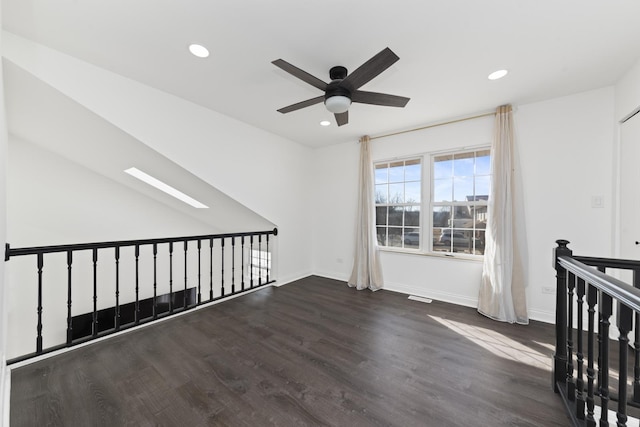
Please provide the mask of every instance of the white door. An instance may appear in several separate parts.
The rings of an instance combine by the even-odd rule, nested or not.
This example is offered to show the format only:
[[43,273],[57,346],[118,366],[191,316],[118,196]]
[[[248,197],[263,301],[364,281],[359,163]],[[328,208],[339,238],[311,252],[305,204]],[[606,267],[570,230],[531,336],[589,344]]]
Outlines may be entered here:
[[624,122],[621,126],[620,155],[621,153],[620,170],[620,254],[621,258],[640,260],[640,112]]

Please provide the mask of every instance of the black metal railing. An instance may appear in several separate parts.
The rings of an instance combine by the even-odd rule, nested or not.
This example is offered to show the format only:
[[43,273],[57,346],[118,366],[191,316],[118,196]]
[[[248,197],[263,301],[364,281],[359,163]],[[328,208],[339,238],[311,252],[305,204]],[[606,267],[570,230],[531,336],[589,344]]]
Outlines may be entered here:
[[[27,259],[16,269],[21,271],[13,275],[20,288],[35,285],[37,297],[35,312],[35,351],[23,352],[6,363],[11,364],[67,347],[73,346],[123,330],[192,309],[197,306],[246,292],[274,282],[271,272],[272,236],[277,236],[278,229],[267,231],[234,233],[168,238],[17,248],[6,245],[5,262],[21,256]],[[66,307],[61,309],[45,299],[47,295],[66,295]],[[88,318],[90,323],[90,333],[78,334],[79,322]],[[51,314],[52,322],[44,324],[45,308]],[[208,278],[202,278],[202,267],[208,263]],[[85,296],[79,304],[76,300],[79,293]],[[183,284],[176,276],[183,271]],[[25,277],[32,274],[35,265],[36,278]],[[225,278],[232,286],[225,290]],[[29,301],[21,303],[21,307],[29,307]],[[183,257],[174,256],[181,250]],[[44,334],[52,330],[50,337]],[[21,332],[23,342],[26,333]],[[241,286],[236,287],[237,278]],[[179,260],[182,265],[174,266]]]
[[[555,392],[560,394],[574,426],[609,426],[608,417],[610,402],[617,403],[615,409],[617,426],[626,426],[630,412],[637,417],[640,406],[640,291],[640,261],[577,256],[573,256],[566,240],[558,240],[554,255],[557,282],[556,299],[556,346],[553,361],[553,387]],[[611,269],[631,271],[633,286],[605,273]],[[618,330],[617,346],[609,337],[612,317]],[[631,332],[634,338],[632,348],[628,336]],[[629,370],[634,372],[630,379]],[[629,360],[630,351],[634,356]]]

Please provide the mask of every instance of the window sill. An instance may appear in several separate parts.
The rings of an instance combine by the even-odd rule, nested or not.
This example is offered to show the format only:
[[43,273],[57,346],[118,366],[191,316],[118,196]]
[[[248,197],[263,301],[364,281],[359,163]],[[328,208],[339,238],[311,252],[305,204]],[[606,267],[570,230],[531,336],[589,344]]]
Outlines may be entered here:
[[475,255],[455,253],[451,254],[452,253],[425,252],[418,250],[414,250],[399,248],[382,247],[378,246],[379,251],[384,252],[398,254],[402,254],[437,258],[455,260],[460,261],[483,262],[484,257],[481,255]]

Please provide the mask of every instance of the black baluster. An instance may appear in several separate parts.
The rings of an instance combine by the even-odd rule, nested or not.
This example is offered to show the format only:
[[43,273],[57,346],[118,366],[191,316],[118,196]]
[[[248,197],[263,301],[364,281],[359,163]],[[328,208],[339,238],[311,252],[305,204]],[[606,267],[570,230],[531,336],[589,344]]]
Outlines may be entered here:
[[[601,364],[601,352],[603,341],[601,331],[599,327],[597,336],[598,346],[598,354],[597,363],[599,367]],[[602,371],[598,369],[597,374],[597,388],[598,393],[601,387],[601,379]],[[600,311],[598,311],[598,325],[601,325],[602,320]],[[601,272],[605,274],[606,268],[602,266],[596,268]],[[608,336],[604,339],[608,340]]]
[[[634,369],[633,392],[633,402],[640,403],[640,313],[635,312],[634,345]],[[633,283],[635,288],[640,288],[640,274],[639,270],[633,270]]]
[[97,306],[97,267],[98,255],[97,248],[94,248],[92,252],[93,252],[93,300],[92,326],[92,335],[94,338],[97,337],[98,331]]
[[267,234],[266,237],[266,283],[270,283],[270,276],[269,278],[270,272],[270,261],[269,242],[269,234]]
[[573,273],[569,273],[567,280],[567,288],[568,292],[567,305],[567,343],[566,341],[567,349],[567,375],[566,379],[567,387],[567,396],[570,401],[575,401],[576,385],[573,376],[574,369],[573,360],[573,300],[575,285],[575,281],[576,277]]
[[559,393],[558,384],[564,386],[566,381],[567,357],[566,337],[567,329],[567,296],[566,281],[567,273],[565,269],[559,265],[558,258],[562,256],[571,256],[572,252],[567,246],[570,242],[566,240],[556,240],[557,246],[554,251],[555,266],[556,272],[556,341],[555,352],[553,358],[554,363],[552,376],[553,384],[553,388],[556,393]]
[[173,242],[169,242],[169,261],[170,259],[169,265],[170,269],[169,286],[170,290],[169,307],[169,313],[172,314],[173,312],[173,266],[172,262],[173,250]]
[[186,239],[184,242],[184,282],[183,303],[183,310],[187,310],[187,293],[188,279],[187,266],[188,246],[188,242]]
[[594,365],[595,358],[594,351],[595,341],[594,337],[595,333],[595,307],[597,303],[598,292],[594,286],[589,284],[588,287],[587,301],[588,307],[588,322],[587,357],[588,361],[587,370],[587,382],[588,386],[587,391],[587,410],[586,423],[587,427],[596,427],[596,422],[594,416],[594,412],[595,402],[594,398],[595,392],[595,378],[596,380]]
[[232,248],[232,279],[231,294],[235,294],[235,236],[231,236]]
[[577,285],[577,338],[577,354],[576,352],[577,362],[576,389],[577,389],[576,404],[576,417],[581,420],[585,418],[585,400],[583,390],[584,392],[584,365],[583,342],[583,319],[584,313],[583,313],[585,290],[585,283],[584,279],[578,278]]
[[197,305],[201,304],[201,240],[197,240],[198,260],[198,286]]
[[250,288],[254,288],[254,281],[253,277],[254,271],[254,251],[253,249],[254,237],[252,234],[250,237],[250,252],[251,250],[250,257]]
[[213,238],[209,238],[210,254],[210,294],[209,301],[213,301]]
[[67,318],[67,346],[71,346],[73,338],[72,313],[72,258],[73,258],[71,250],[67,250],[67,255],[68,284],[67,311],[68,309]]
[[608,414],[609,392],[609,329],[610,323],[609,319],[612,313],[612,297],[604,292],[600,292],[600,301],[599,308],[600,326],[599,330],[600,342],[600,363],[598,368],[600,381],[600,389],[599,389],[601,405],[601,410],[600,427],[605,427],[609,425],[607,420]]
[[225,240],[224,236],[221,240],[221,270],[222,274],[221,281],[221,297],[225,296],[224,287],[224,254]]
[[241,236],[241,268],[242,272],[241,279],[241,290],[244,291],[245,289],[245,265],[244,261],[245,243],[245,236]]
[[627,411],[627,392],[628,360],[628,348],[629,340],[627,335],[631,330],[633,319],[633,312],[630,308],[620,302],[618,305],[617,324],[620,333],[619,340],[619,375],[618,398],[617,427],[621,427],[626,426],[627,418],[626,409]]
[[135,325],[138,325],[140,320],[139,292],[139,253],[140,253],[138,243],[135,246],[135,310],[134,315]]
[[37,327],[36,350],[36,354],[41,354],[43,345],[42,331],[43,327],[42,322],[42,313],[43,309],[42,302],[42,288],[43,284],[42,280],[43,260],[43,254],[38,252],[37,257],[37,263],[38,285],[38,294],[37,317]]
[[157,305],[157,243],[154,243],[152,247],[153,253],[153,320],[157,319],[158,314]]
[[115,297],[116,303],[115,307],[114,320],[115,329],[117,332],[120,328],[120,322],[121,318],[120,313],[119,295],[120,291],[119,290],[120,286],[119,279],[119,269],[120,247],[116,245],[115,250],[115,269],[116,269],[115,273],[116,277],[115,276],[116,282]]
[[259,255],[258,260],[258,286],[262,286],[262,249],[261,245],[262,241],[262,235],[258,235],[258,251]]

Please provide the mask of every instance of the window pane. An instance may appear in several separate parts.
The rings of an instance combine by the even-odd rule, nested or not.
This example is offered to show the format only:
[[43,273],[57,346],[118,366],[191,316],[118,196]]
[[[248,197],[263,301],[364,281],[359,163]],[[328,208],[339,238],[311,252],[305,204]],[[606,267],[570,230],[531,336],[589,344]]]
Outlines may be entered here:
[[437,206],[433,208],[433,225],[434,229],[437,227],[450,227],[451,211],[451,206]]
[[420,223],[420,206],[409,206],[405,207],[404,216],[404,225],[407,226],[419,227]]
[[473,201],[474,192],[473,187],[473,176],[463,177],[457,177],[457,175],[454,179],[454,201]]
[[434,158],[433,169],[434,179],[439,179],[448,178],[452,177],[453,173],[453,155],[446,155],[444,156],[438,156]]
[[405,181],[421,181],[421,164],[419,159],[410,160],[405,162]]
[[484,150],[476,152],[476,172],[475,170],[476,175],[490,175],[490,150]]
[[390,164],[389,173],[389,182],[394,182],[396,183],[404,181],[404,164],[403,160],[398,162],[394,162]]
[[455,206],[453,216],[452,223],[453,227],[458,228],[473,228],[473,221],[470,209],[468,206]]
[[404,228],[404,247],[412,249],[419,249],[420,243],[420,237],[419,228]]
[[433,250],[443,252],[452,252],[451,232],[451,228],[434,228]]
[[452,201],[453,184],[451,179],[438,179],[434,181],[433,202],[448,202]]
[[462,230],[453,228],[450,232],[449,238],[452,243],[454,253],[456,252],[472,253],[473,247],[473,235],[472,231],[468,230]]
[[470,153],[455,154],[453,164],[453,172],[454,176],[474,176],[474,152],[468,152]]
[[402,226],[403,224],[403,207],[399,206],[390,206],[389,208],[388,217],[389,225],[392,226]]
[[378,244],[381,246],[386,246],[386,227],[377,227],[376,231]]
[[475,235],[476,237],[474,244],[475,244],[475,254],[480,255],[484,255],[485,241],[485,231],[483,230],[479,230],[481,231],[476,231]]
[[406,182],[405,185],[405,203],[420,203],[421,199],[421,182]]
[[[475,176],[475,193],[477,197],[484,196],[490,196],[490,176]],[[481,200],[486,200],[485,198]]]
[[388,169],[387,164],[378,164],[380,165],[375,165],[375,184],[380,184],[387,183],[388,181]]
[[388,203],[404,203],[404,183],[400,183],[396,184],[389,184],[389,198]]
[[388,246],[393,247],[402,247],[402,228],[389,228],[388,231]]
[[388,189],[388,185],[387,184],[383,184],[381,185],[377,185],[375,186],[376,190],[375,197],[375,203],[378,204],[387,203],[388,201],[388,197],[387,193]]
[[490,195],[491,175],[491,158],[489,148],[477,151],[471,151],[449,155],[441,155],[433,158],[434,179],[433,183],[432,210],[433,217],[431,234],[433,251],[457,252],[480,255],[484,253],[484,240],[487,217],[487,206]]
[[482,229],[486,228],[487,212],[487,206],[482,205],[472,206],[472,214],[474,222],[474,228],[479,229],[477,228],[482,228]]
[[376,209],[376,225],[387,225],[387,207],[385,206],[377,206]]

